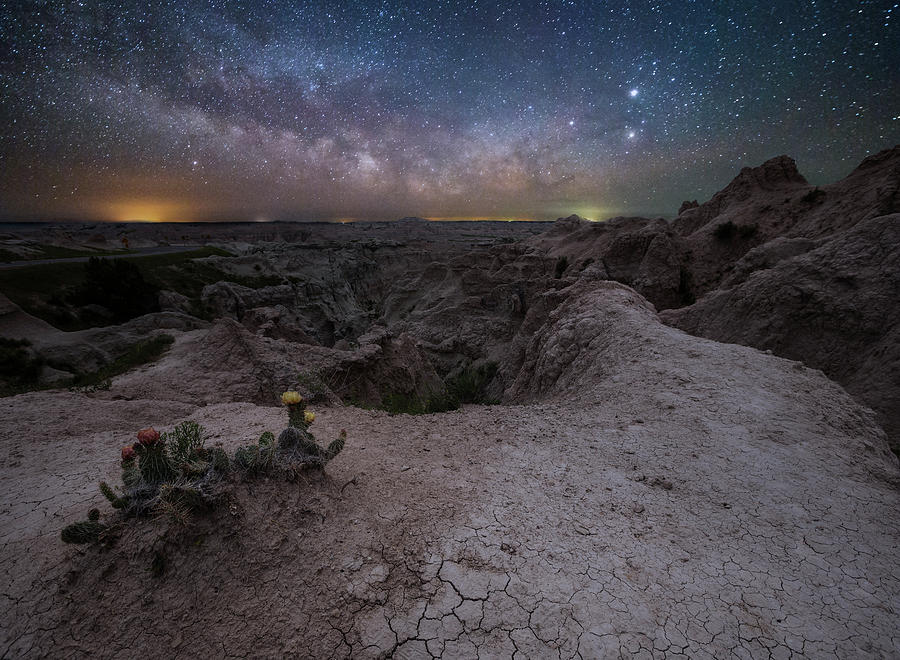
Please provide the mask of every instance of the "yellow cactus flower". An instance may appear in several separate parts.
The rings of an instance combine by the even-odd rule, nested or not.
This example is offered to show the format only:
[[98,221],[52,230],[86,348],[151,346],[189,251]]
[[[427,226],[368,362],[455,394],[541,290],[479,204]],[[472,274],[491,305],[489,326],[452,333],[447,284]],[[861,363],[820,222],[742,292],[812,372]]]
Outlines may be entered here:
[[307,410],[304,414],[304,420],[307,424],[311,424],[314,422],[315,418],[315,414]]
[[286,391],[281,395],[281,400],[284,405],[289,405],[298,404],[303,401],[302,396],[296,391]]

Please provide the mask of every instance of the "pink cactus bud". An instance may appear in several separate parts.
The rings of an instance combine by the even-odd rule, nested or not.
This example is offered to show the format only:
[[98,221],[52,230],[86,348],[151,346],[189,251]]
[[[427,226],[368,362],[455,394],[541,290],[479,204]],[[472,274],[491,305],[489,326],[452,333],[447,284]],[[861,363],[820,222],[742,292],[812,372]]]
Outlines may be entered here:
[[139,442],[146,447],[152,446],[158,442],[160,435],[160,433],[151,427],[142,430],[138,432],[137,437]]
[[130,460],[136,457],[136,452],[133,446],[130,445],[123,447],[121,453],[123,462],[124,461]]

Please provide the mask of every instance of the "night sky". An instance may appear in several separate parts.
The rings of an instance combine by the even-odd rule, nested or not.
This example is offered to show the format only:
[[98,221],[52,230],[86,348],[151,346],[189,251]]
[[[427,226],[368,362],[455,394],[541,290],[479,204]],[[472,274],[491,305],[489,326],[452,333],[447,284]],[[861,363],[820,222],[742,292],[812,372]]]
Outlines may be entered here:
[[864,156],[900,143],[900,4],[890,1],[832,2],[794,1],[566,2],[438,2],[90,1],[0,2],[0,217],[7,219],[287,220],[388,219],[402,216],[551,219],[574,212],[596,220],[619,214],[674,215],[682,199],[707,199],[744,167],[786,152],[814,184],[844,177]]

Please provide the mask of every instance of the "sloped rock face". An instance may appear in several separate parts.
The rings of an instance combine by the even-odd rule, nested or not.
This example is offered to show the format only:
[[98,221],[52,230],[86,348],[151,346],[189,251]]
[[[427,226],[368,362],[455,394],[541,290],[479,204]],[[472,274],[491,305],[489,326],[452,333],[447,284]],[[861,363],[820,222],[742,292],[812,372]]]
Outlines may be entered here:
[[616,336],[614,328],[627,326],[634,334],[629,334],[627,341],[640,343],[640,325],[656,322],[654,310],[645,299],[629,288],[614,282],[577,283],[564,290],[545,294],[543,309],[553,308],[537,322],[520,333],[516,340],[522,349],[515,379],[503,394],[507,400],[519,402],[535,401],[559,397],[576,400],[589,395],[594,387],[619,367],[625,353],[615,351],[624,338]]
[[682,287],[683,271],[682,265],[686,259],[685,248],[664,219],[616,218],[600,223],[592,223],[573,216],[558,221],[550,231],[527,242],[539,253],[544,253],[558,260],[565,258],[568,264],[563,277],[576,278],[586,275],[591,278],[610,279],[633,287],[660,309],[683,305],[686,293]]
[[861,221],[855,227],[821,243],[818,248],[810,250],[808,240],[786,239],[771,242],[764,254],[747,255],[745,267],[736,272],[729,287],[714,291],[692,306],[660,314],[665,321],[694,334],[722,341],[752,345],[821,369],[878,412],[881,422],[892,437],[900,439],[900,344],[897,340],[897,329],[900,325],[900,213]]
[[277,347],[260,341],[237,322],[229,319],[221,319],[208,330],[183,334],[160,362],[131,372],[114,380],[113,391],[114,395],[130,399],[147,399],[181,401],[204,405],[233,401],[246,401],[273,406],[277,400],[277,390],[281,382],[291,382],[295,376],[291,361],[278,354]]
[[677,219],[673,224],[677,232],[683,235],[691,234],[711,220],[729,211],[734,215],[745,212],[748,200],[756,203],[761,194],[767,196],[791,194],[808,186],[806,179],[799,173],[795,161],[789,157],[784,155],[769,160],[758,167],[746,167],[723,189],[717,193],[707,202],[699,206],[681,207]]
[[287,389],[298,389],[309,396],[308,385],[301,375],[305,373],[323,386],[320,395],[327,399],[335,395],[370,404],[380,404],[382,395],[390,393],[409,395],[440,391],[442,383],[415,340],[406,335],[396,335],[381,327],[360,338],[358,347],[353,350],[343,350],[269,338],[253,334],[237,321],[225,318],[219,320],[207,331],[190,332],[179,336],[174,347],[158,362],[115,379],[110,396],[132,399],[151,399],[181,401],[207,405],[224,402],[246,401],[262,405],[278,405],[280,393]]
[[359,350],[348,351],[332,366],[320,367],[319,373],[324,373],[329,384],[341,397],[378,406],[390,395],[401,395],[415,399],[421,399],[443,390],[443,383],[415,339],[407,334],[393,335],[384,328],[378,328],[359,339]]

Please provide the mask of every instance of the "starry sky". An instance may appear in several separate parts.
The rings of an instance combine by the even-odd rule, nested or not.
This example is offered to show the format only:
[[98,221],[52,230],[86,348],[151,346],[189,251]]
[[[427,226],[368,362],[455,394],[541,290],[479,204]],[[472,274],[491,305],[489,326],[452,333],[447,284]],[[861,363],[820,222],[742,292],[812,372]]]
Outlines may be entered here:
[[623,214],[673,216],[683,199],[707,199],[741,169],[786,152],[812,183],[826,183],[847,175],[864,156],[900,143],[900,4],[891,0],[762,2],[699,0],[640,2],[439,0],[400,2],[217,0],[19,0],[0,4],[0,219],[179,220],[380,220],[412,215],[434,218],[554,219],[574,212],[596,220]]

